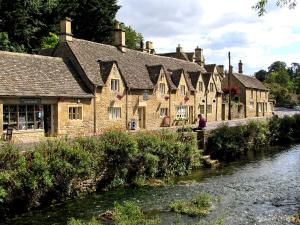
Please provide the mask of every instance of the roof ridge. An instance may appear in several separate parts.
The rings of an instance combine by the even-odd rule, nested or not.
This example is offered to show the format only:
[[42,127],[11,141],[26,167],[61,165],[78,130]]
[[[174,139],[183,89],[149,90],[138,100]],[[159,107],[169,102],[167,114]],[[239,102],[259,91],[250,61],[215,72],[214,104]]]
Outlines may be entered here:
[[36,54],[22,53],[17,52],[1,51],[0,49],[0,55],[18,56],[27,57],[37,58],[48,59],[60,61],[63,61],[63,59],[59,57],[45,56]]

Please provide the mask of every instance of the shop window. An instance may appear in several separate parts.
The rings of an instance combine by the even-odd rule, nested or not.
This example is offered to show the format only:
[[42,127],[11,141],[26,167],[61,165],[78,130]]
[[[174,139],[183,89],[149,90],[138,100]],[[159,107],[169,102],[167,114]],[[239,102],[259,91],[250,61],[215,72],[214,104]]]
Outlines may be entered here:
[[168,108],[160,108],[160,117],[164,117],[168,116]]
[[184,119],[188,118],[188,113],[187,106],[177,106],[176,109],[176,119]]
[[111,79],[111,90],[115,92],[119,91],[120,89],[120,88],[119,85],[120,87],[119,83],[120,83],[119,79]]
[[72,107],[69,107],[69,119],[72,120],[82,120],[82,106],[76,106]]
[[165,94],[165,84],[164,83],[160,83],[159,85],[159,89],[161,96],[164,96]]
[[119,107],[109,107],[109,119],[112,120],[120,119],[121,117],[121,108]]
[[207,105],[207,113],[210,114],[212,113],[212,105]]
[[43,129],[44,123],[44,114],[42,105],[3,105],[3,130],[7,130],[8,127],[12,128],[16,130],[40,129]]

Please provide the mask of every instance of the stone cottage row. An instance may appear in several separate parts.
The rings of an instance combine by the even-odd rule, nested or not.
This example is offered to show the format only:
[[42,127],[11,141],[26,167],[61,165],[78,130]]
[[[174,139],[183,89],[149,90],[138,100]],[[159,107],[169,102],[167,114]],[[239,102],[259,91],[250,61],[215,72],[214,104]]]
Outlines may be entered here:
[[[139,51],[125,48],[125,33],[117,27],[113,33],[114,41],[112,45],[102,44],[73,38],[71,31],[71,20],[67,18],[61,22],[61,34],[59,44],[51,51],[42,51],[43,56],[5,52],[0,52],[0,115],[0,131],[6,134],[12,130],[15,136],[26,136],[87,135],[95,134],[114,127],[131,130],[146,129],[154,129],[176,125],[195,123],[199,113],[204,114],[209,121],[227,120],[229,107],[222,89],[222,84],[226,89],[226,80],[222,66],[204,64],[202,49],[196,48],[194,56],[184,59],[179,59],[175,57],[156,55],[151,43],[147,43],[146,48]],[[239,87],[240,92],[236,94],[237,102],[239,106],[235,114],[232,105],[231,110],[234,117],[244,117],[266,115],[271,114],[272,109],[268,99],[268,90],[255,78],[233,73],[232,82]]]

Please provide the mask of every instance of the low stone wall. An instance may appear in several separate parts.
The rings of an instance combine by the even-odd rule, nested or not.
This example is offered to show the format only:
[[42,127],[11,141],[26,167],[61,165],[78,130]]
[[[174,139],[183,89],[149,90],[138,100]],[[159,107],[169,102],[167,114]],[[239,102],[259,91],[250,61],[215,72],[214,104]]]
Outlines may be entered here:
[[[15,131],[14,129],[12,136],[11,142],[13,143],[20,144],[25,143],[23,144],[32,143],[37,143],[44,140],[45,138],[45,134],[44,130],[33,130],[19,131]],[[4,139],[6,139],[6,133],[3,133]]]

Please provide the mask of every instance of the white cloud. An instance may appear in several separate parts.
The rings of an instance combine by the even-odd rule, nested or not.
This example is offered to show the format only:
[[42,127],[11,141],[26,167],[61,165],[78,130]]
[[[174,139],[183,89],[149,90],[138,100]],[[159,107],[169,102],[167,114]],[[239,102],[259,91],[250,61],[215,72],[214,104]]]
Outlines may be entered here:
[[122,7],[117,16],[119,20],[124,22],[143,34],[146,40],[152,40],[157,51],[162,52],[174,51],[179,42],[186,51],[193,51],[196,46],[204,48],[204,52],[208,63],[228,64],[227,55],[230,50],[232,54],[232,64],[237,64],[239,59],[243,60],[245,67],[245,72],[250,74],[262,68],[265,69],[273,62],[277,60],[285,61],[288,64],[295,62],[300,62],[300,5],[293,10],[273,8],[263,17],[258,17],[256,12],[250,7],[255,4],[256,0],[245,1],[237,0],[212,0],[208,1],[200,0],[131,0],[119,0],[119,3]]

